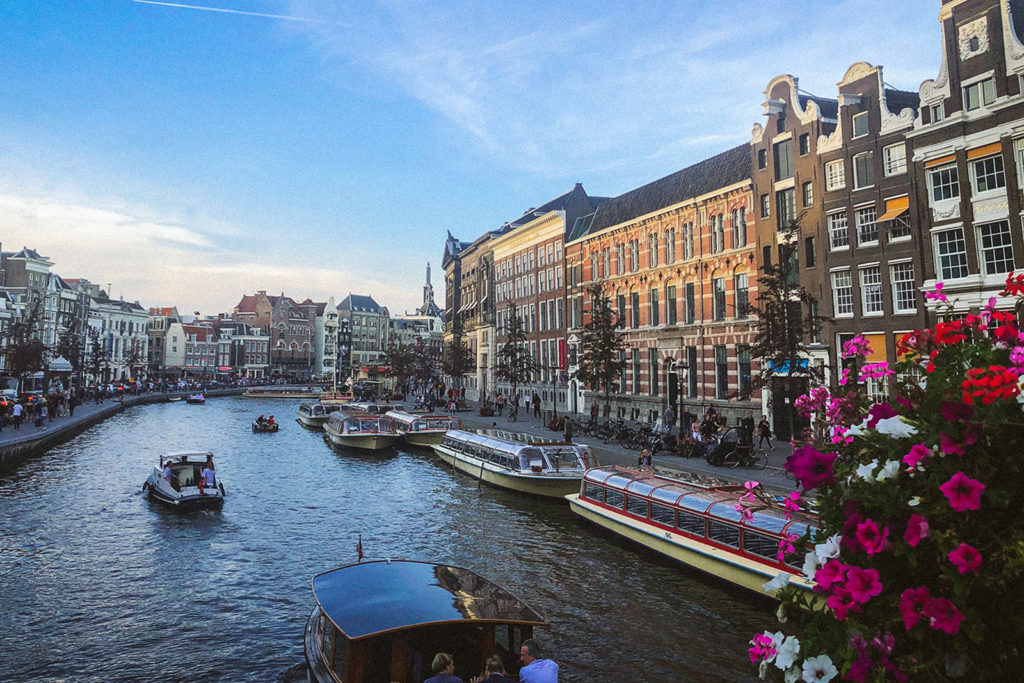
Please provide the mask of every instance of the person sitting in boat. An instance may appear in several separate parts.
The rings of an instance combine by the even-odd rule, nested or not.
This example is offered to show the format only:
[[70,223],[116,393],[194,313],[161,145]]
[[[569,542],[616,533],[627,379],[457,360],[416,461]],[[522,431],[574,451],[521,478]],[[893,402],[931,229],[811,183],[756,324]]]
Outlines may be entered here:
[[509,678],[506,674],[503,663],[499,655],[494,654],[487,658],[485,672],[479,676],[471,679],[471,683],[514,683],[513,679]]
[[266,423],[266,419],[264,415],[260,414],[256,420],[256,423],[261,426],[265,424]]
[[521,683],[558,683],[558,664],[551,660],[542,658],[542,651],[539,644],[534,639],[526,639],[521,645],[520,656],[523,666],[519,672]]
[[454,676],[454,661],[453,656],[447,653],[440,652],[435,655],[432,664],[432,669],[436,675],[424,681],[424,683],[463,683],[461,678]]
[[175,476],[171,468],[169,459],[164,465],[163,474],[162,472],[164,478],[175,491],[180,491],[180,485],[177,476]]
[[270,415],[268,419],[267,420],[267,425],[272,427],[275,423],[275,420],[274,415]]

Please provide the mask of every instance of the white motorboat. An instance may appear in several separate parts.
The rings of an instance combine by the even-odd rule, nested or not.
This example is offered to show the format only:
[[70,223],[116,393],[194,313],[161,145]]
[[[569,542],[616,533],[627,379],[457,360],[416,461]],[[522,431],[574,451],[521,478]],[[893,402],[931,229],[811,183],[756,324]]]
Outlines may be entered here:
[[329,421],[324,425],[325,439],[333,445],[375,451],[389,448],[397,444],[401,437],[396,431],[394,421],[386,416],[366,413],[348,413],[344,411],[337,411],[331,415]]
[[[214,478],[214,487],[205,486],[201,473],[212,457],[212,453],[196,451],[167,452],[159,456],[159,466],[154,468],[143,486],[143,491],[147,491],[151,499],[182,509],[189,508],[218,507],[223,504],[225,489],[219,477]],[[165,475],[165,470],[170,467],[170,480]]]
[[300,405],[297,414],[297,421],[306,427],[317,430],[321,430],[329,418],[331,413],[339,409],[340,405],[335,405],[320,403],[307,402]]

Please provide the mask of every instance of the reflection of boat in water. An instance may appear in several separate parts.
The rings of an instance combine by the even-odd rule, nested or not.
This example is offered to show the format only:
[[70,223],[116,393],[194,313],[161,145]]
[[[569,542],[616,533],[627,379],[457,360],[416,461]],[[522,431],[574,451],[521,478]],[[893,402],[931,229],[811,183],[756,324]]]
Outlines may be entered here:
[[324,424],[329,418],[331,413],[339,409],[338,405],[325,404],[321,401],[320,403],[305,402],[300,405],[297,414],[297,419],[303,426],[318,430],[322,429]]
[[[224,503],[224,487],[218,476],[215,480],[216,487],[204,487],[201,473],[208,459],[212,454],[208,452],[172,452],[160,455],[159,466],[154,468],[143,486],[143,490],[148,492],[151,499],[182,509],[188,508],[219,507]],[[168,482],[164,475],[165,466],[171,467],[172,481]]]
[[579,489],[581,479],[586,469],[598,463],[587,445],[545,441],[527,442],[514,440],[511,434],[497,435],[454,430],[448,432],[437,445],[433,446],[435,452],[442,460],[463,472],[495,486],[533,495],[560,498]]
[[305,629],[305,655],[311,681],[355,683],[366,681],[421,681],[430,676],[431,658],[440,651],[451,653],[455,662],[455,675],[467,681],[484,669],[486,656],[498,654],[511,672],[515,670],[521,643],[532,636],[534,627],[546,625],[542,616],[507,590],[471,571],[456,567],[424,562],[388,560],[349,565],[313,577],[313,592],[316,603]]
[[240,394],[244,397],[251,398],[288,398],[315,399],[320,397],[323,392],[319,387],[272,386],[265,387],[253,387]]
[[167,398],[167,402],[179,402],[183,400],[184,399],[180,396],[170,396]]
[[[810,590],[812,584],[799,572],[804,558],[803,550],[789,555],[784,563],[777,560],[781,542],[803,536],[807,530],[817,524],[816,516],[796,512],[790,513],[791,519],[767,496],[757,496],[753,502],[740,500],[746,491],[744,486],[709,487],[679,479],[618,467],[598,467],[587,472],[580,491],[567,497],[574,512],[608,530],[697,569],[762,594],[762,586],[781,572],[789,574],[791,584]],[[738,504],[747,511],[748,519],[736,508]]]
[[333,413],[324,427],[325,437],[332,445],[369,450],[383,450],[397,444],[401,436],[395,431],[394,421],[387,417],[365,413],[351,413],[339,410]]
[[200,405],[205,404],[205,396],[200,393],[196,394],[190,395],[185,399],[187,404],[198,404]]
[[413,414],[398,410],[391,410],[385,414],[395,421],[397,430],[407,444],[422,446],[431,446],[439,444],[447,431],[454,429],[462,429],[462,421],[457,417],[441,414]]

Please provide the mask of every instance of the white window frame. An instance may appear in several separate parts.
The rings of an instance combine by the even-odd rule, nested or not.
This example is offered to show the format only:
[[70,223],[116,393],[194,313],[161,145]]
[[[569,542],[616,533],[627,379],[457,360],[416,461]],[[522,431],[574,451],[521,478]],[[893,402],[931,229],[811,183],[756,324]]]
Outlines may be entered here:
[[[936,272],[939,280],[946,281],[969,276],[968,259],[963,225],[959,225],[933,231],[932,236]],[[942,236],[954,234],[959,232],[958,251],[942,254]],[[944,269],[942,262],[944,256],[952,258],[954,255],[961,264],[957,266],[957,270],[962,270],[964,274],[954,275]]]
[[843,158],[825,163],[826,190],[831,191],[845,188],[845,167]]
[[[935,167],[927,170],[928,190],[929,203],[933,205],[938,202],[949,201],[960,198],[958,171],[956,162]],[[937,188],[950,188],[953,193],[948,196],[936,197],[935,192]]]
[[[849,249],[849,232],[847,212],[843,210],[827,214],[826,218],[829,236],[829,251],[839,251]],[[839,245],[836,238],[840,233],[840,229],[843,238]]]
[[[873,206],[866,206],[855,209],[855,221],[857,229],[857,242],[858,246],[877,245],[879,239],[878,234],[877,209]],[[864,238],[864,228],[869,225],[871,226],[874,234],[873,238],[867,239]],[[873,215],[870,221],[866,220],[862,221],[862,216],[866,216],[869,212]]]
[[884,298],[880,266],[876,263],[859,267],[859,279],[861,299],[861,310],[864,317],[884,315]]
[[[980,272],[985,276],[1004,275],[1013,270],[1014,264],[1010,223],[1006,220],[1000,220],[975,226]],[[998,236],[1002,239],[1000,243],[994,246],[986,246],[985,228],[1002,226]],[[998,260],[1009,263],[1009,267],[998,267]]]
[[835,317],[852,318],[854,314],[854,304],[852,286],[852,277],[849,268],[833,270],[830,274],[833,294],[833,304]]
[[[904,142],[894,144],[883,147],[883,173],[884,177],[889,177],[906,173],[907,169],[906,146]],[[898,150],[899,154],[894,156],[892,153]]]
[[[988,74],[987,76],[962,86],[963,106],[965,111],[973,111],[988,107],[994,103],[996,99],[995,82],[994,75]],[[970,106],[972,97],[977,97],[977,102],[974,106]]]
[[[853,156],[851,160],[854,177],[854,189],[857,190],[873,187],[875,183],[873,163],[873,151],[867,151]],[[867,158],[869,162],[864,168],[869,171],[871,176],[871,183],[862,184],[863,179],[857,171],[858,165],[858,159]]]
[[[911,314],[917,312],[917,303],[916,288],[914,280],[914,266],[912,261],[908,260],[889,264],[892,301],[893,301],[893,313],[898,314]],[[912,305],[908,307],[903,305],[908,299]],[[909,267],[909,278],[907,277]]]
[[814,199],[813,196],[813,181],[807,181],[802,184],[802,194],[803,206],[806,207],[813,206]]
[[[1001,152],[996,154],[990,155],[969,161],[973,193],[977,195],[985,194],[1006,193],[1006,176]],[[1000,181],[1003,183],[983,190],[979,186],[979,182],[982,177]],[[991,164],[991,169],[985,168]]]

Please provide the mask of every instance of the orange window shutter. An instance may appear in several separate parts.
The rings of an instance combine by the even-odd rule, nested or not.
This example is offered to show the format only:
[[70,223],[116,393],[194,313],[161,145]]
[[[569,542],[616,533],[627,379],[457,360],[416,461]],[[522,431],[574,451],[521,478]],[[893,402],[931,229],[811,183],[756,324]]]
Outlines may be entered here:
[[949,155],[926,161],[924,165],[927,168],[929,168],[940,165],[953,162],[956,160],[956,155],[954,154]]
[[1001,142],[997,142],[973,149],[967,152],[967,156],[968,160],[971,160],[994,154],[1000,153],[1002,149]]

